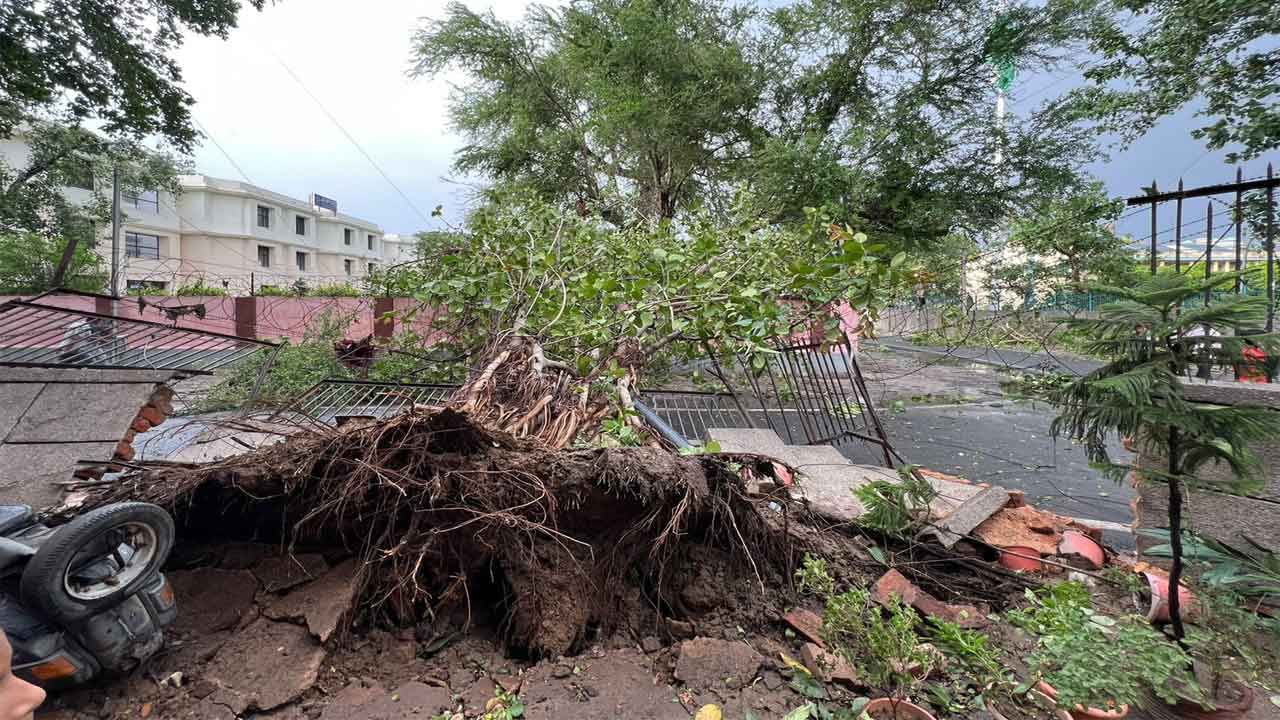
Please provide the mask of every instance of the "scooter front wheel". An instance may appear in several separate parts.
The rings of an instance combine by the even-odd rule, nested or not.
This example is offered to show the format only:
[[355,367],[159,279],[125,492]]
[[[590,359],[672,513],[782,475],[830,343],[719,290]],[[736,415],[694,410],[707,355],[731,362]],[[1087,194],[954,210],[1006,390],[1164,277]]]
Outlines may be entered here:
[[129,502],[109,505],[88,512],[59,527],[51,537],[41,545],[24,569],[19,586],[23,602],[43,612],[55,621],[68,622],[79,620],[102,608],[111,607],[127,598],[153,579],[166,560],[173,545],[175,532],[173,520],[161,507],[146,503]]

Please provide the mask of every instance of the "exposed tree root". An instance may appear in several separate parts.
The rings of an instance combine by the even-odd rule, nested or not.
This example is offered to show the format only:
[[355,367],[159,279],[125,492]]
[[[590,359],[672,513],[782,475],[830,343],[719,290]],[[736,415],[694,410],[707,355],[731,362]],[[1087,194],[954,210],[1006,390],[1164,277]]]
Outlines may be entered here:
[[[552,404],[563,410],[566,397],[552,391],[553,401],[522,403],[522,413],[505,418],[499,408],[521,389],[496,391],[482,373],[470,387],[471,406],[502,427],[535,428],[536,440],[483,429],[457,410],[416,411],[381,424],[306,435],[210,465],[151,469],[136,473],[94,497],[95,504],[126,498],[153,502],[172,509],[185,533],[224,538],[249,530],[281,542],[345,547],[364,563],[359,616],[405,624],[419,622],[452,603],[475,600],[474,585],[502,588],[506,635],[511,646],[535,656],[569,653],[581,648],[592,631],[611,632],[637,597],[647,597],[655,608],[680,608],[680,590],[670,579],[688,575],[689,546],[704,547],[724,558],[733,575],[758,589],[785,586],[795,558],[784,528],[788,501],[773,505],[745,496],[738,462],[753,463],[749,458],[684,457],[652,448],[552,450],[542,433],[559,433],[555,420],[535,419]],[[770,474],[773,464],[763,460],[752,468],[762,476]],[[494,362],[488,377],[499,377],[510,364]],[[532,396],[546,397],[548,387],[525,388]]]

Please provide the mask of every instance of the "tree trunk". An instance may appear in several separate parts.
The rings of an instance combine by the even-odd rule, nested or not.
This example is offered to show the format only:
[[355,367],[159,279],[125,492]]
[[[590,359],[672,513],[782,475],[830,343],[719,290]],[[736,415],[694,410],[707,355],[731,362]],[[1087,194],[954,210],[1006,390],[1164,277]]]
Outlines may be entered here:
[[69,236],[58,265],[53,276],[50,289],[56,289],[60,288],[64,285],[66,276],[72,262],[78,244],[79,233],[68,233]]
[[1169,580],[1168,602],[1171,625],[1175,639],[1181,644],[1185,635],[1181,614],[1179,590],[1183,566],[1183,552],[1181,539],[1183,498],[1181,477],[1178,468],[1178,431],[1171,427],[1169,435],[1168,513],[1171,553],[1172,559]]

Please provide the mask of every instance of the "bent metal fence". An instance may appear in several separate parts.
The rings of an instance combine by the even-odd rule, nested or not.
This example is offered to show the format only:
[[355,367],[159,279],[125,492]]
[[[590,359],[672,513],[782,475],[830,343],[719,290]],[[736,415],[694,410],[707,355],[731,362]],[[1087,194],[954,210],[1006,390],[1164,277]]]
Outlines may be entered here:
[[[902,461],[889,442],[873,406],[855,357],[845,342],[829,345],[792,339],[781,343],[770,361],[759,369],[743,362],[745,382],[750,391],[739,392],[734,379],[725,376],[716,364],[716,374],[722,378],[726,392],[712,392],[660,389],[643,390],[639,394],[646,422],[660,421],[659,432],[678,445],[707,439],[711,428],[747,428],[772,429],[788,444],[831,444],[853,459],[890,466]],[[437,405],[446,402],[457,386],[449,384],[419,384],[331,378],[318,382],[273,417],[332,426],[347,418],[386,419],[410,410],[414,405]]]
[[37,301],[11,300],[0,305],[0,365],[25,367],[168,370],[193,374],[206,374],[265,349],[278,347],[275,343],[168,325],[151,321],[122,318],[109,314],[45,305]]

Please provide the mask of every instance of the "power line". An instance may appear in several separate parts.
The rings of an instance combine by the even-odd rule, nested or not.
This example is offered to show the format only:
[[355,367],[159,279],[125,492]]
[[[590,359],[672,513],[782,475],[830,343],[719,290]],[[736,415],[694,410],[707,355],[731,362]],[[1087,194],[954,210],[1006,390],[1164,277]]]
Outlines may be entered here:
[[315,103],[328,118],[398,194],[426,225],[430,225],[431,221],[410,199],[354,137],[326,107],[284,60],[268,46],[268,50],[280,65]]
[[245,181],[252,185],[253,183],[245,172],[240,166],[210,132],[201,124],[193,114],[192,119],[201,131],[214,145]]

